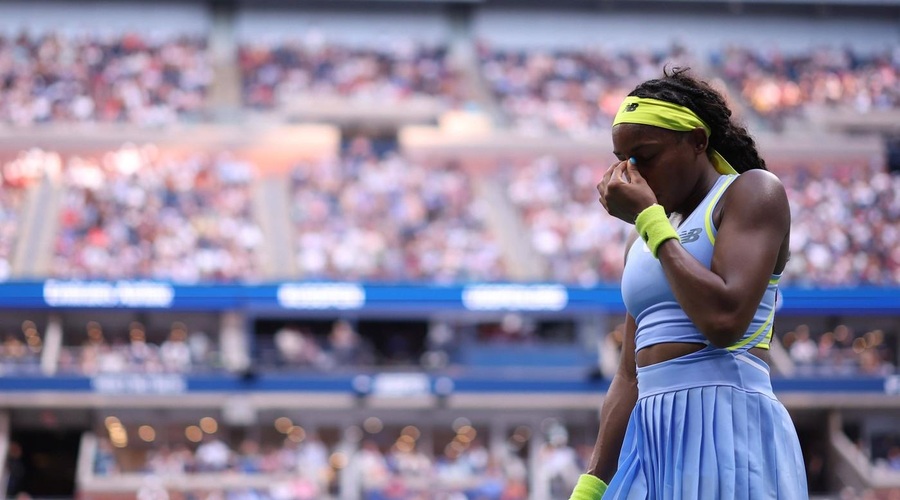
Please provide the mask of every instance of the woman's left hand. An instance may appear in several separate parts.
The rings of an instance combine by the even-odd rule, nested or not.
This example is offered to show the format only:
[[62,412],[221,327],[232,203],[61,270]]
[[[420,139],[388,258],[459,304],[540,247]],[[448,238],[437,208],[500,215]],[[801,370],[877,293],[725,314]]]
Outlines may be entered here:
[[631,159],[611,165],[597,186],[600,197],[600,201],[609,214],[633,225],[638,214],[651,205],[657,203],[656,197],[644,178],[639,174],[635,163]]

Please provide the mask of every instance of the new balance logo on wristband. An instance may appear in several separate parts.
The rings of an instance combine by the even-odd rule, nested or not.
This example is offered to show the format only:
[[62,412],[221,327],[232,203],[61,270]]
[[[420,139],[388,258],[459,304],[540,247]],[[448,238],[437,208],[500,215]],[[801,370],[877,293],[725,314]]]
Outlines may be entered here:
[[679,233],[679,237],[682,244],[690,243],[698,240],[702,232],[702,228],[692,228]]

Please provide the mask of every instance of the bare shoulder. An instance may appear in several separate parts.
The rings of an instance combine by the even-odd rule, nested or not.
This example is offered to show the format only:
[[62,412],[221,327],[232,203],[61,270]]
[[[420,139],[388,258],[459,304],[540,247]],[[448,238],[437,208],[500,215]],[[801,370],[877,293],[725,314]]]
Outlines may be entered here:
[[739,217],[760,220],[767,220],[772,223],[789,223],[790,217],[789,204],[785,188],[780,179],[774,174],[765,170],[750,170],[740,175],[727,190],[722,200],[723,212],[732,214],[736,212],[743,215]]
[[782,198],[786,201],[786,191],[780,179],[774,174],[766,170],[756,169],[745,172],[737,177],[726,193],[728,194],[745,195],[749,195],[761,201],[770,200],[771,197]]

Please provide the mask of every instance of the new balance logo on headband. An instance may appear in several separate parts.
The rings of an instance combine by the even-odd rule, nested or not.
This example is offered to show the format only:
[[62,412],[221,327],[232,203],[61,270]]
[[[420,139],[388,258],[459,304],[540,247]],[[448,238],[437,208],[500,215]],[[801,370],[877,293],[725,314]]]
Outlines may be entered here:
[[625,107],[625,111],[628,112],[632,112],[636,110],[638,108],[639,104],[640,103],[630,103]]

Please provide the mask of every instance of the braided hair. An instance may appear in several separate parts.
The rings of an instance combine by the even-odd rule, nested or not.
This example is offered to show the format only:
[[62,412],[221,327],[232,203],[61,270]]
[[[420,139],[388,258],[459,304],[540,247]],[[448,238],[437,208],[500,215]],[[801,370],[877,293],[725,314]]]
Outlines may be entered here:
[[693,78],[689,73],[689,68],[676,68],[671,70],[665,69],[663,78],[646,81],[637,86],[629,95],[644,98],[651,98],[669,102],[686,107],[698,115],[710,128],[709,147],[717,151],[740,173],[753,169],[766,169],[765,161],[758,153],[755,142],[744,127],[735,123],[731,118],[732,112],[727,105],[723,96],[706,82]]

